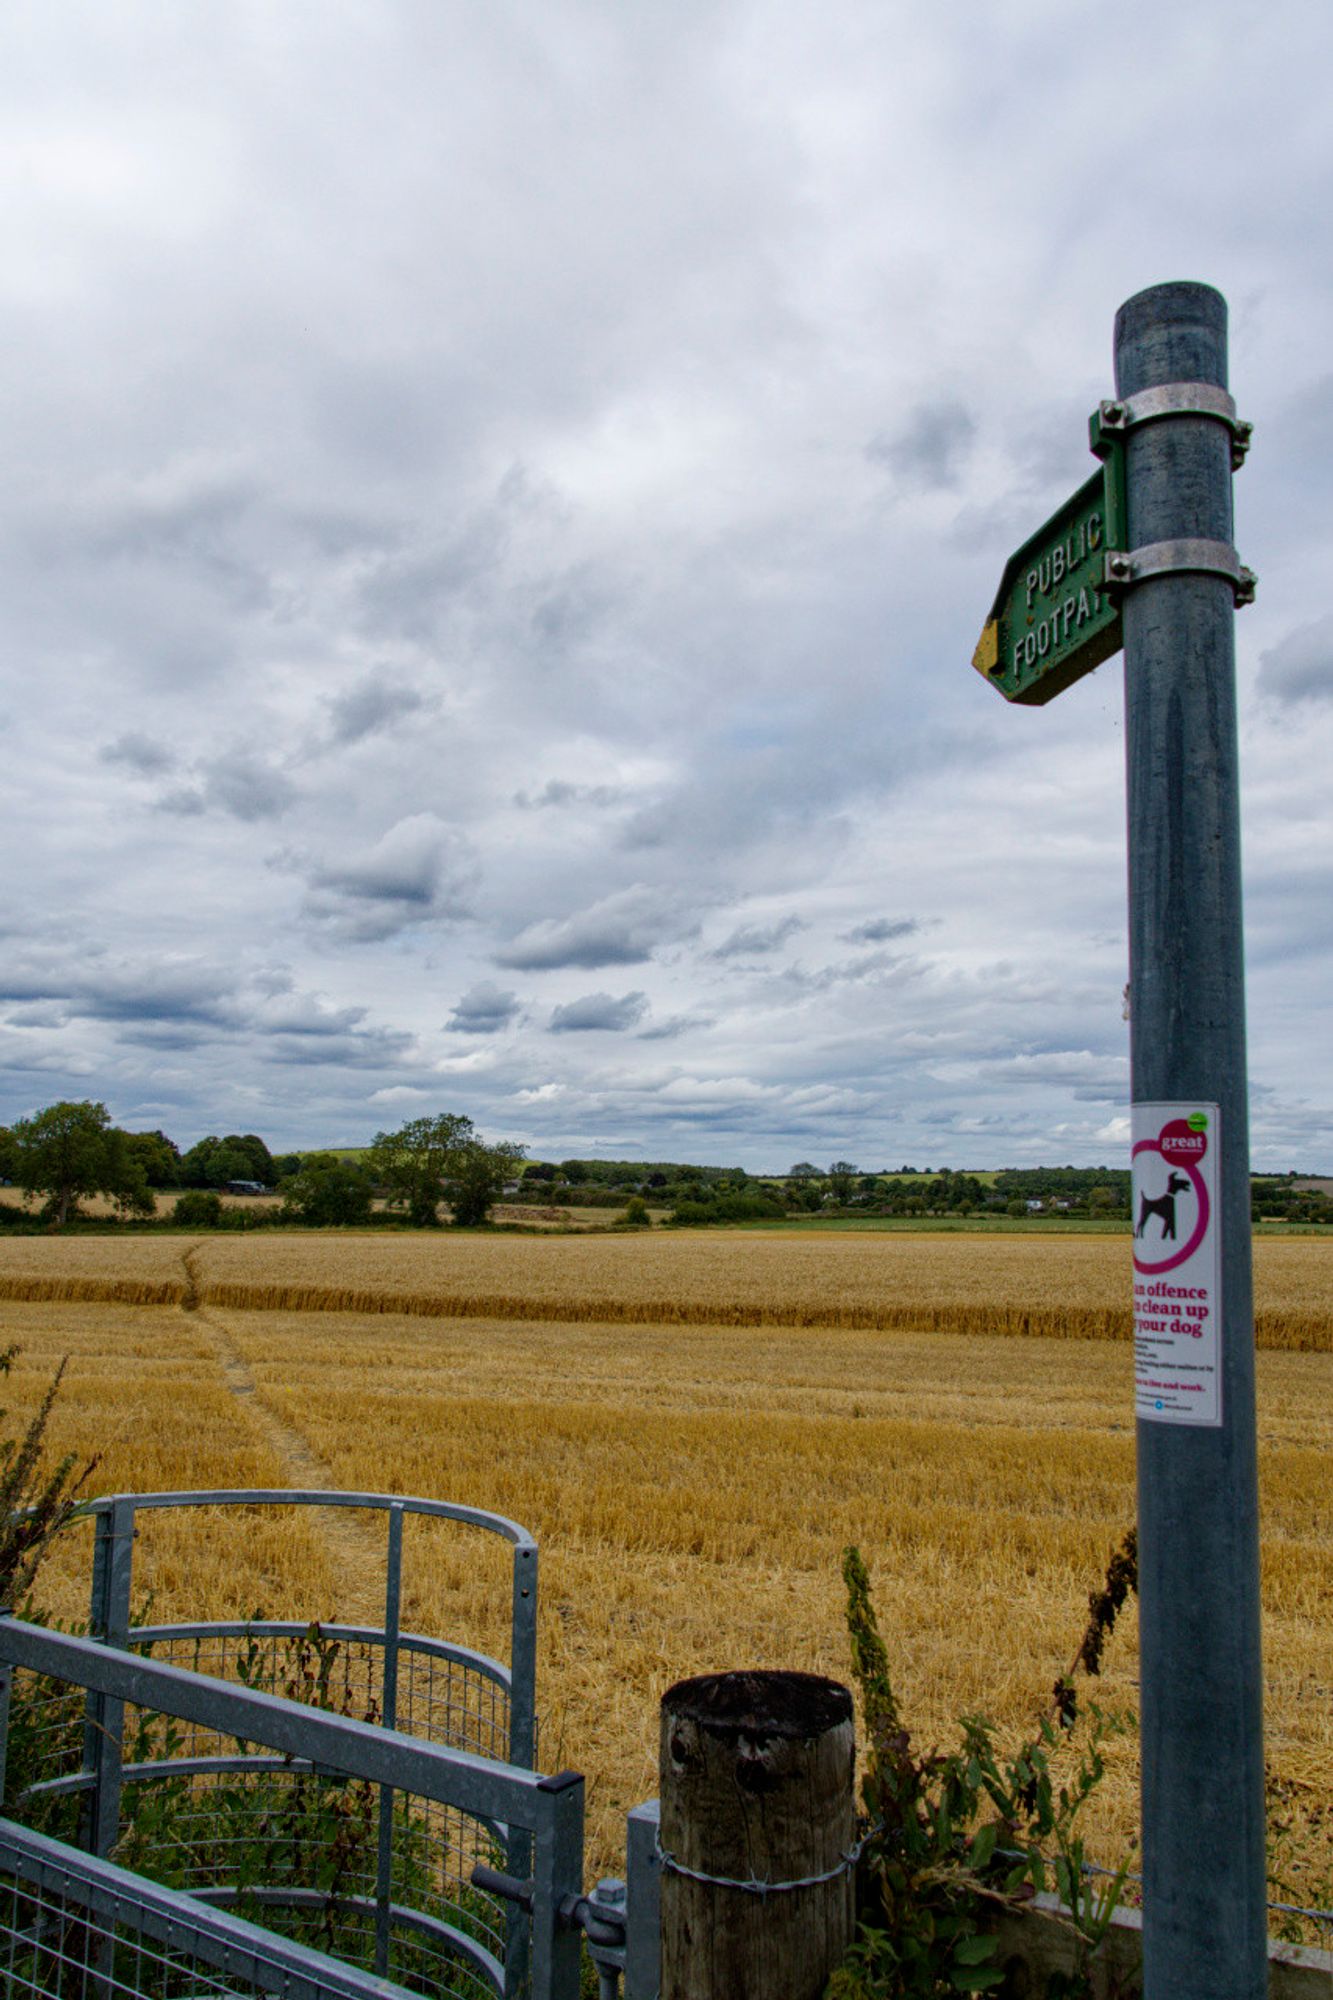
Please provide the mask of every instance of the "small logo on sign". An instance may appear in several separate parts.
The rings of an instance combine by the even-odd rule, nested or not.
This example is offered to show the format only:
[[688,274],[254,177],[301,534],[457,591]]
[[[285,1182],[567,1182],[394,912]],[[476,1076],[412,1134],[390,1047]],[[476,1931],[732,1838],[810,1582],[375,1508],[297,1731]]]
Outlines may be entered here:
[[1202,1159],[1207,1150],[1206,1131],[1195,1123],[1195,1119],[1192,1115],[1189,1120],[1177,1119],[1170,1121],[1162,1128],[1158,1144],[1163,1156],[1182,1161],[1196,1162]]

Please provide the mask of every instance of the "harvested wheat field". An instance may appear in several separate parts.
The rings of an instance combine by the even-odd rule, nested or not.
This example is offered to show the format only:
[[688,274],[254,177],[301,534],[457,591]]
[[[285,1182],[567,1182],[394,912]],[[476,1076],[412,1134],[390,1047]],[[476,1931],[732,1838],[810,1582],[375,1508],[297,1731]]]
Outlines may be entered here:
[[[0,1245],[4,1339],[23,1348],[8,1401],[31,1408],[55,1359],[72,1356],[53,1443],[103,1449],[97,1489],[260,1484],[388,1489],[457,1499],[517,1517],[542,1543],[541,1763],[588,1773],[590,1872],[618,1872],[625,1809],[655,1792],[657,1698],[675,1677],[726,1666],[790,1666],[847,1676],[838,1558],[849,1540],[865,1551],[906,1717],[925,1742],[948,1738],[955,1716],[980,1709],[1013,1732],[1029,1726],[1077,1647],[1088,1597],[1134,1508],[1130,1348],[1117,1338],[1079,1338],[1079,1326],[1105,1328],[1127,1281],[1125,1239],[735,1236],[594,1239],[266,1237],[203,1241],[192,1249],[189,1285],[169,1242],[75,1242],[31,1238]],[[1264,1351],[1260,1365],[1269,1754],[1303,1825],[1333,1792],[1333,1529],[1327,1499],[1333,1404],[1333,1243],[1284,1238],[1259,1246],[1266,1309],[1310,1330],[1304,1351]],[[138,1559],[158,1617],[248,1611],[319,1617],[370,1610],[379,1584],[380,1539],[356,1519],[311,1511],[292,1519],[201,1516],[152,1521]],[[418,1522],[407,1526],[409,1624],[503,1651],[508,1552],[464,1531]],[[1135,1824],[1134,1744],[1116,1741],[1092,1826],[1094,1851],[1117,1860]],[[1100,1700],[1132,1708],[1137,1668],[1132,1608],[1111,1641]],[[77,1614],[85,1550],[70,1543],[42,1585],[52,1610]],[[194,1306],[133,1304],[75,1290],[112,1280],[188,1289]],[[964,1314],[969,1332],[877,1323],[915,1298]],[[71,1297],[12,1297],[21,1283],[55,1284],[63,1262]],[[1018,1332],[1022,1314],[1062,1315],[1061,1336]],[[1304,1880],[1314,1895],[1321,1865],[1314,1832]],[[340,1289],[359,1310],[330,1309]]]
[[[158,1303],[193,1301],[243,1310],[401,1312],[427,1316],[681,1324],[929,1329],[973,1333],[1129,1339],[1129,1236],[766,1232],[658,1230],[648,1234],[487,1235],[462,1233],[257,1232],[251,1235],[0,1238],[0,1300],[52,1298]],[[1257,1334],[1260,1346],[1299,1350],[1333,1350],[1333,1244],[1321,1238],[1281,1237],[1255,1243]]]

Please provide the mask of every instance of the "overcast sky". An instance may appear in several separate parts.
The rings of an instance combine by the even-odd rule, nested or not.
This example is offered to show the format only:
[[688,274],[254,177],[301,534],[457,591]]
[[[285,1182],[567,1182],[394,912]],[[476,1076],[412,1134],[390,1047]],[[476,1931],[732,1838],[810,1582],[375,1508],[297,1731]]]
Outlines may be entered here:
[[119,1122],[176,1136],[257,1129],[276,1147],[362,1141],[416,1113],[452,1109],[539,1154],[673,1157],[782,1170],[798,1159],[967,1166],[1126,1160],[1127,1090],[1122,665],[1114,659],[1044,710],[1009,708],[968,665],[1006,556],[1088,473],[1086,415],[1111,388],[1111,322],[1122,299],[1161,279],[1205,278],[1230,298],[1233,386],[1256,443],[1237,485],[1237,541],[1261,588],[1238,622],[1255,1164],[1333,1167],[1333,568],[1332,10],[1311,0],[1083,6],[1067,0],[333,0],[13,0],[1,22],[0,644],[5,890],[0,917],[0,1121],[66,1095],[104,1099]]

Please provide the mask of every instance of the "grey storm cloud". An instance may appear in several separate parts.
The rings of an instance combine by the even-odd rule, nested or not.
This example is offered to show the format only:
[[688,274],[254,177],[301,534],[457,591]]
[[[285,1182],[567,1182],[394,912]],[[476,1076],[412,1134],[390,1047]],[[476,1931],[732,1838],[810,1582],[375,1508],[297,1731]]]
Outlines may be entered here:
[[197,817],[212,809],[249,824],[279,818],[298,800],[297,788],[275,764],[252,752],[236,748],[210,760],[201,760],[193,766],[191,782],[164,793],[158,802],[159,810],[181,817]]
[[330,738],[335,745],[346,747],[390,727],[407,716],[414,714],[424,706],[424,698],[418,690],[380,672],[370,674],[329,701]]
[[607,785],[581,785],[569,781],[552,779],[537,794],[521,790],[513,795],[515,805],[528,811],[585,806],[604,808],[621,803],[627,795],[622,787]]
[[379,1071],[397,1066],[413,1047],[414,1038],[406,1031],[387,1029],[369,1029],[361,1031],[312,1037],[301,1033],[272,1033],[264,1038],[264,1059],[269,1062],[290,1067],[328,1067],[335,1070],[356,1069]]
[[267,1032],[284,1036],[314,1039],[345,1036],[356,1031],[365,1018],[367,1010],[362,1006],[331,1007],[314,997],[293,995],[268,1003],[263,1009],[263,1024]]
[[893,919],[881,918],[869,920],[839,935],[844,942],[853,943],[878,944],[914,934],[921,928],[917,919]]
[[1004,1056],[997,1065],[1006,1077],[1055,1083],[1070,1090],[1076,1101],[1123,1102],[1128,1099],[1130,1082],[1128,1058],[1080,1049],[1056,1049]]
[[303,1047],[312,1061],[334,1061],[349,1051],[360,1056],[377,1049],[380,1061],[408,1049],[413,1037],[403,1032],[364,1026],[367,1008],[357,1005],[334,1006],[319,995],[292,990],[289,977],[260,972],[243,977],[209,960],[138,962],[99,954],[80,962],[53,951],[6,965],[0,976],[0,1005],[5,1005],[10,1019],[44,1026],[39,1009],[58,1009],[58,1017],[113,1023],[119,1040],[161,1048],[197,1046],[205,1037],[253,1035],[293,1052]]
[[965,405],[951,398],[924,403],[897,431],[877,433],[866,447],[867,455],[874,463],[882,464],[906,484],[926,490],[957,487],[976,436],[976,421]]
[[200,790],[192,786],[179,786],[161,795],[157,802],[157,810],[181,818],[201,817],[206,811],[204,796]]
[[1284,706],[1333,700],[1333,614],[1299,627],[1274,647],[1261,654],[1257,685],[1260,692]]
[[340,864],[317,867],[310,875],[305,911],[317,924],[327,925],[353,942],[377,942],[413,926],[459,919],[469,914],[477,867],[469,843],[433,813],[422,812],[397,821],[369,850]]
[[590,970],[612,965],[641,963],[650,958],[659,944],[698,929],[693,923],[683,927],[672,905],[662,896],[639,885],[612,895],[565,919],[542,919],[528,926],[494,955],[498,964],[520,970],[548,970],[568,967]]
[[7,1024],[12,1026],[47,1028],[63,1027],[70,1018],[70,1009],[60,1001],[42,1001],[26,1002],[19,1000],[6,1001],[0,994],[0,1005],[4,1005]]
[[35,954],[8,964],[0,974],[0,1002],[48,1001],[57,1003],[70,1015],[113,1022],[189,1022],[218,1027],[234,1026],[238,1018],[236,980],[215,964],[199,961],[140,963],[112,960],[98,956],[72,962],[53,954]]
[[900,985],[918,980],[922,971],[911,959],[877,950],[865,957],[834,962],[812,969],[797,965],[785,967],[776,976],[777,980],[792,992],[811,993],[826,992],[840,986],[860,983]]
[[482,981],[464,993],[457,1002],[446,1025],[449,1031],[471,1034],[493,1034],[499,1032],[520,1014],[521,1004],[513,992],[501,989],[494,982]]
[[392,551],[370,567],[357,592],[357,620],[365,632],[387,642],[403,641],[428,649],[438,646],[449,630],[450,620],[467,600],[480,596],[502,575],[506,528],[500,512],[483,511],[437,541],[433,538],[424,546]]
[[642,1030],[637,1038],[642,1041],[664,1041],[678,1039],[694,1031],[708,1028],[714,1025],[714,1017],[701,1014],[679,1014],[666,1017]]
[[1256,868],[1246,888],[1246,962],[1251,967],[1289,967],[1308,959],[1317,959],[1333,951],[1333,862],[1315,845],[1296,858],[1284,853],[1280,865]]
[[605,992],[590,994],[555,1008],[549,1020],[549,1031],[556,1033],[592,1031],[624,1032],[636,1026],[647,1011],[648,1003],[646,995],[640,991],[634,991],[617,998]]
[[252,753],[238,750],[226,753],[212,762],[201,766],[202,790],[205,803],[244,821],[256,821],[277,818],[289,809],[297,797],[296,788],[286,776],[266,760]]
[[714,872],[719,860],[767,845],[816,840],[834,845],[847,838],[848,816],[935,768],[948,767],[976,746],[962,741],[947,717],[936,716],[930,729],[920,726],[925,707],[889,700],[883,687],[883,640],[867,642],[866,688],[853,673],[808,686],[765,721],[762,728],[700,733],[680,779],[665,782],[629,815],[620,839],[627,852],[690,854]]
[[124,1025],[119,1028],[116,1038],[119,1044],[164,1052],[196,1050],[210,1045],[216,1031],[212,1024],[178,1025],[150,1021]]
[[238,529],[253,516],[259,496],[252,481],[220,480],[205,472],[199,477],[152,481],[86,509],[83,523],[84,543],[91,553],[116,559],[185,561],[234,582],[243,567],[234,552]]
[[175,754],[165,745],[145,733],[130,730],[103,747],[99,753],[101,761],[109,765],[121,765],[139,777],[151,778],[163,775],[174,767],[176,761]]
[[758,924],[744,925],[737,928],[708,955],[715,960],[766,955],[780,948],[787,939],[805,927],[802,919],[793,914],[767,925]]

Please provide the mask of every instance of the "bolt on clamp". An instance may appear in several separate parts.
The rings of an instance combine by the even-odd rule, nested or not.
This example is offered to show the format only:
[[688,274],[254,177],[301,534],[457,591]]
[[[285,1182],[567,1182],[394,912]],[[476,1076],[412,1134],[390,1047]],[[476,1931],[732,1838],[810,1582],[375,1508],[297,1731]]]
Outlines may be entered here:
[[1232,470],[1239,470],[1250,448],[1254,425],[1237,417],[1235,401],[1226,390],[1206,382],[1182,382],[1151,387],[1124,398],[1103,400],[1088,422],[1092,453],[1105,459],[1111,447],[1111,441],[1146,423],[1170,416],[1194,416],[1210,418],[1224,425],[1230,434]]
[[1219,575],[1231,583],[1237,608],[1253,603],[1257,586],[1257,574],[1243,565],[1232,544],[1201,538],[1177,538],[1144,545],[1132,551],[1106,551],[1101,589],[1114,600],[1131,588],[1156,577],[1177,574]]

